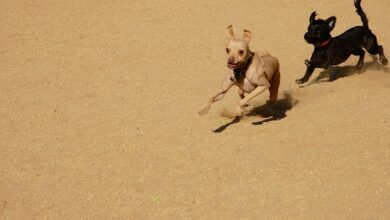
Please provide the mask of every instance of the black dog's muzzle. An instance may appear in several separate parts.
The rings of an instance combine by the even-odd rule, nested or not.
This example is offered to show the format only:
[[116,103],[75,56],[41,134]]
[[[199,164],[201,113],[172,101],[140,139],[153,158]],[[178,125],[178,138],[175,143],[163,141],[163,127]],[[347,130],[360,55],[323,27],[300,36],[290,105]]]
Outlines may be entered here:
[[313,38],[311,37],[309,33],[307,33],[304,35],[304,39],[310,44],[314,44],[315,43]]

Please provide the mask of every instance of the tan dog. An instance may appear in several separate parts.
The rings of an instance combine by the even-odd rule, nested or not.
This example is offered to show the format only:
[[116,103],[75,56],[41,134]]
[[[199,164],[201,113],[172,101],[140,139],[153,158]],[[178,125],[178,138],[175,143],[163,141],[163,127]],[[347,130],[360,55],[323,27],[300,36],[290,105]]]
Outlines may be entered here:
[[255,53],[250,50],[248,45],[252,35],[250,31],[244,29],[243,36],[243,40],[236,39],[231,24],[227,28],[226,33],[230,40],[227,44],[226,48],[227,58],[227,67],[233,70],[233,74],[227,76],[223,81],[221,91],[209,99],[208,103],[199,112],[200,115],[205,115],[209,110],[214,102],[221,100],[229,89],[235,84],[239,89],[238,92],[241,99],[236,111],[236,117],[242,117],[243,112],[252,110],[254,108],[249,103],[250,100],[259,95],[268,89],[270,93],[270,99],[271,103],[275,103],[277,99],[280,80],[279,63],[277,59],[266,52],[259,52]]

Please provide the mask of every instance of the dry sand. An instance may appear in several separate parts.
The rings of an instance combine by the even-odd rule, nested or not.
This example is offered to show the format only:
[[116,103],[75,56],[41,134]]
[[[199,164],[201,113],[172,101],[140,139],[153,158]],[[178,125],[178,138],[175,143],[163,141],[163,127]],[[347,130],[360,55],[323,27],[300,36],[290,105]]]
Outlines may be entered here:
[[[113,1],[109,0],[53,1],[0,0],[0,118],[0,219],[390,219],[390,72],[367,56],[364,74],[355,74],[356,57],[352,57],[338,69],[342,77],[331,83],[316,70],[312,78],[320,80],[300,89],[294,82],[305,70],[304,60],[310,56],[313,48],[302,40],[310,13],[316,9],[320,17],[338,16],[334,36],[361,22],[353,7],[353,1],[321,0],[249,0],[241,4],[236,1],[193,1],[187,0]],[[221,109],[232,109],[239,100],[235,88],[204,117],[197,116],[197,111],[218,88],[221,80],[229,72],[225,65],[224,45],[226,41],[224,31],[227,24],[233,24],[238,35],[246,27],[254,33],[250,48],[267,50],[280,59],[282,75],[281,92],[291,97],[280,101],[281,107],[291,108],[282,120],[272,121],[258,115],[248,117],[237,123],[220,116]],[[370,26],[390,57],[389,0],[364,1],[363,6],[370,20]],[[264,94],[255,100],[260,114],[268,94]],[[219,128],[220,133],[211,132]]]

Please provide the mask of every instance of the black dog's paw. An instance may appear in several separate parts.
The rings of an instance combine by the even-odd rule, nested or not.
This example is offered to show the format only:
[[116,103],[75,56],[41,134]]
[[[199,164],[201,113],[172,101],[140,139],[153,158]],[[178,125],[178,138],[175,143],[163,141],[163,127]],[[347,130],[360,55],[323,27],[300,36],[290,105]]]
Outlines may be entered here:
[[363,62],[359,62],[356,66],[356,68],[358,72],[358,73],[362,73],[363,71]]
[[331,74],[329,77],[328,82],[332,82],[336,80],[337,79],[337,75],[335,74]]
[[386,57],[384,56],[380,56],[380,61],[385,67],[388,63],[388,61]]
[[298,84],[302,84],[308,81],[308,79],[304,78],[300,78],[302,79],[297,79],[295,82]]

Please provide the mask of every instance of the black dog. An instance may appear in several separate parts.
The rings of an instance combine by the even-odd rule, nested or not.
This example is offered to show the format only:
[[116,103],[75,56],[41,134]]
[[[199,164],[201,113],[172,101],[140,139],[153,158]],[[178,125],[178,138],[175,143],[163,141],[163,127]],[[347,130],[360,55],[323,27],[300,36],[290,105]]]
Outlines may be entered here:
[[379,54],[380,61],[383,65],[387,65],[388,61],[384,54],[383,47],[378,44],[376,36],[370,31],[368,24],[368,20],[361,7],[361,0],[355,0],[356,11],[361,18],[363,26],[357,26],[350,29],[344,33],[336,37],[332,38],[330,33],[335,26],[336,21],[336,17],[333,16],[325,20],[319,19],[315,20],[316,12],[313,12],[310,17],[310,24],[307,32],[304,37],[309,44],[313,44],[315,48],[310,61],[306,60],[307,69],[305,74],[302,79],[297,79],[296,83],[301,84],[307,82],[316,68],[328,68],[333,65],[337,65],[348,59],[351,54],[359,56],[359,60],[356,67],[359,69],[363,66],[365,51],[361,48],[363,48],[371,54],[375,55]]

